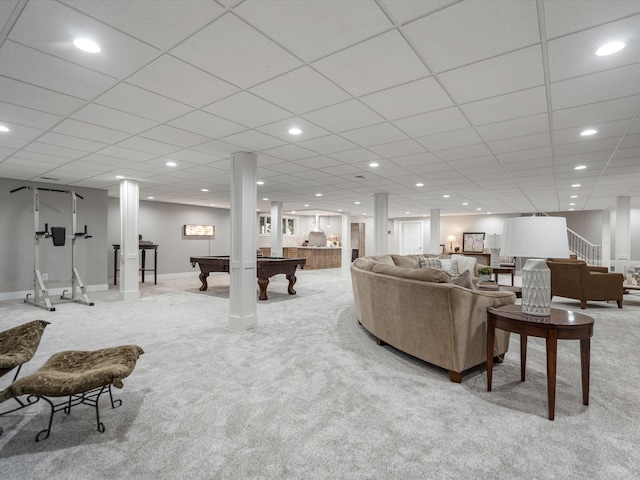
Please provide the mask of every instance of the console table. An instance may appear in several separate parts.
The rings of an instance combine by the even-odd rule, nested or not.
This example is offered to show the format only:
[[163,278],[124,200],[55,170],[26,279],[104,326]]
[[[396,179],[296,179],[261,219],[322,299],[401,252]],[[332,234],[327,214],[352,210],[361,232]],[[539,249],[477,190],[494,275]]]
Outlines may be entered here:
[[504,305],[497,307],[487,307],[487,391],[491,391],[492,380],[494,337],[496,328],[520,334],[521,354],[521,381],[525,381],[527,342],[528,335],[546,339],[548,406],[548,414],[549,420],[554,420],[555,407],[557,349],[557,339],[571,339],[580,340],[580,347],[583,405],[589,405],[590,348],[590,339],[593,335],[594,319],[583,314],[552,308],[550,316],[535,316],[523,314],[520,305]]
[[[141,280],[143,284],[145,281],[145,271],[154,272],[154,285],[157,285],[157,271],[158,245],[152,244],[139,244],[139,248],[142,252],[141,259],[141,267],[139,270],[141,273]],[[117,285],[118,259],[118,253],[120,248],[120,244],[113,244],[114,252],[114,285]],[[154,260],[153,269],[146,268],[146,250],[154,250]]]

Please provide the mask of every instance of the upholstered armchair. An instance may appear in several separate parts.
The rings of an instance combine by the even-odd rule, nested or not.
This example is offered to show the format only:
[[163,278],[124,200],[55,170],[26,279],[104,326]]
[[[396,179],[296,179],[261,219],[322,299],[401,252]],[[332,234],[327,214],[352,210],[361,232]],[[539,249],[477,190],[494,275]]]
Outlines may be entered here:
[[546,261],[551,271],[551,296],[560,296],[580,300],[582,309],[586,309],[586,301],[604,301],[615,300],[620,309],[623,304],[623,275],[619,273],[609,273],[607,267],[593,266],[588,266],[584,261],[571,259],[557,258],[551,258]]

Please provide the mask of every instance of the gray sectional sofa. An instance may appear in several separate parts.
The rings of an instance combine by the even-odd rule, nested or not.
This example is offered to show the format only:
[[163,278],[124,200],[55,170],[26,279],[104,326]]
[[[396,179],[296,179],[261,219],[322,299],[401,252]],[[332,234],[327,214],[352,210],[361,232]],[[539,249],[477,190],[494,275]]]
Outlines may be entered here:
[[[350,266],[357,318],[360,324],[374,336],[378,344],[388,344],[410,355],[447,370],[451,381],[460,383],[465,370],[486,362],[486,307],[515,303],[515,294],[508,292],[475,290],[451,283],[452,277],[443,270],[420,267],[421,259],[430,255],[381,255],[357,258]],[[494,356],[501,356],[508,351],[509,333],[496,329]]]

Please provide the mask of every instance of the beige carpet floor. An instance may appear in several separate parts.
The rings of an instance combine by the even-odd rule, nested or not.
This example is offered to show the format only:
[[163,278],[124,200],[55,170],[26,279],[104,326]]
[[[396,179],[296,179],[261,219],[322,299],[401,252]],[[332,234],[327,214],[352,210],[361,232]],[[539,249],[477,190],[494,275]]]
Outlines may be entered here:
[[[46,312],[17,300],[0,302],[0,330],[35,319],[51,321],[35,358],[24,367],[25,374],[37,369],[53,353],[71,348],[88,350],[135,342],[146,350],[122,390],[113,391],[124,403],[114,410],[104,401],[100,409],[106,432],[96,431],[94,412],[87,406],[74,407],[70,415],[56,414],[50,439],[34,443],[36,433],[47,426],[48,408],[42,402],[0,419],[0,478],[9,480],[64,479],[443,479],[640,479],[640,296],[627,295],[622,311],[612,303],[593,302],[585,312],[594,318],[590,406],[581,405],[579,342],[561,341],[559,346],[556,421],[547,421],[545,353],[542,340],[530,339],[527,382],[519,382],[519,339],[514,335],[505,362],[495,367],[493,392],[486,392],[486,371],[480,367],[466,374],[461,385],[450,383],[446,372],[387,347],[379,347],[356,322],[348,270],[299,271],[296,296],[287,296],[284,278],[269,285],[269,300],[258,304],[259,327],[239,334],[226,330],[228,311],[228,276],[212,274],[210,291],[199,293],[197,276],[142,285],[140,301],[122,303],[115,289],[91,294],[96,306],[59,304],[56,312]],[[579,310],[577,301],[555,298],[554,307]],[[0,390],[8,383],[7,375],[0,380]]]

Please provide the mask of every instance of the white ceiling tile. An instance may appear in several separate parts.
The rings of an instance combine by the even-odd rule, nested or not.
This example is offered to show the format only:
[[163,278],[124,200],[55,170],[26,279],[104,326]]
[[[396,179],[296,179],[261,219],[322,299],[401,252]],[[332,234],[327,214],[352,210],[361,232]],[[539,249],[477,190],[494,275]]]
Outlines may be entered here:
[[243,132],[242,132],[222,138],[221,140],[227,143],[238,146],[247,151],[259,151],[276,147],[284,144],[285,143],[281,140],[254,130],[248,130]]
[[342,103],[317,110],[305,114],[303,117],[333,132],[340,132],[379,123],[384,119],[369,108],[357,100],[353,99]]
[[569,143],[589,142],[591,140],[606,138],[611,137],[621,138],[629,126],[630,120],[621,120],[619,121],[591,124],[587,126],[597,129],[598,133],[592,136],[581,136],[580,132],[584,129],[582,128],[556,129],[554,136],[555,143],[559,145]]
[[509,121],[492,123],[478,126],[476,129],[485,142],[507,139],[508,138],[521,137],[538,133],[549,132],[549,122],[547,113],[543,113],[526,117],[518,118]]
[[[477,162],[480,157],[485,158],[492,153],[485,144],[474,144],[476,145],[471,145],[440,150],[435,153],[443,159],[448,161],[464,159],[468,159],[471,161]],[[495,159],[491,158],[490,162],[496,161]]]
[[517,137],[489,142],[487,144],[491,150],[495,154],[525,150],[537,148],[551,147],[551,139],[549,133],[538,133],[540,134],[529,135],[522,137]]
[[572,107],[584,104],[609,100],[617,98],[640,94],[640,63],[633,65],[627,66],[603,72],[596,73],[577,78],[556,82],[551,85],[552,105],[554,110]]
[[516,92],[482,100],[462,105],[462,109],[474,125],[479,125],[498,122],[543,113],[547,111],[546,92],[545,88],[541,86],[522,91]]
[[56,126],[52,131],[58,133],[71,136],[100,142],[101,146],[106,146],[105,143],[116,143],[130,136],[128,133],[99,126],[73,119],[66,119]]
[[[159,50],[103,24],[75,10],[57,2],[28,2],[21,13],[19,19],[10,31],[9,38],[19,43],[68,61],[119,79],[123,79],[138,69],[141,64],[145,64],[160,54]],[[73,45],[73,39],[90,35],[100,46],[102,51],[96,55],[81,51]],[[42,22],[42,18],[46,18],[46,22]]]
[[81,99],[66,95],[8,78],[0,76],[0,100],[13,104],[40,111],[52,113],[58,115],[69,115],[86,103]]
[[330,154],[343,151],[357,149],[357,145],[347,140],[336,135],[329,135],[327,136],[317,138],[297,143],[299,146],[321,154]]
[[395,21],[401,24],[405,23],[409,21],[440,9],[451,4],[455,3],[455,0],[434,0],[410,1],[408,2],[404,0],[383,0],[382,3],[391,14]]
[[234,153],[238,151],[237,146],[216,140],[203,144],[193,147],[194,150],[215,155],[221,157],[223,157],[225,162],[228,162],[229,157]]
[[82,108],[73,114],[71,118],[96,125],[132,134],[136,134],[153,127],[157,125],[157,122],[97,104],[91,103]]
[[283,109],[275,105],[245,91],[243,91],[205,107],[202,110],[252,128],[269,123],[270,123],[290,117],[290,113]]
[[585,29],[633,14],[640,13],[640,6],[636,0],[620,0],[603,2],[602,0],[544,0],[545,21],[548,39]]
[[484,1],[461,2],[414,22],[407,24],[404,28],[426,60],[429,66],[435,71],[440,72],[540,42],[537,20],[536,0],[520,0],[516,2],[507,2],[500,0],[482,0]]
[[[640,15],[636,16],[604,25],[557,39],[550,42],[548,47],[549,57],[549,70],[552,83],[557,81],[619,67],[626,65],[640,62],[640,44],[629,40],[637,37],[637,26],[640,22]],[[626,40],[628,44],[623,50],[613,55],[605,56],[596,56],[594,51],[611,39],[617,39]]]
[[289,161],[298,160],[305,158],[316,156],[316,153],[298,146],[289,144],[269,149],[264,151],[263,153],[274,157]]
[[[279,121],[257,128],[257,130],[288,142],[297,143],[310,139],[325,136],[331,133],[323,128],[301,117],[291,117],[284,120]],[[296,127],[303,131],[302,133],[295,135],[289,133],[289,129]]]
[[67,4],[140,39],[162,49],[168,49],[222,14],[224,9],[211,0],[189,0],[189,8],[185,8],[184,2],[148,0],[137,0],[127,3],[125,16],[122,11],[122,0],[62,0]]
[[408,134],[414,137],[421,137],[433,134],[442,133],[448,131],[465,129],[470,126],[467,120],[457,107],[453,107],[445,109],[396,120],[393,123],[403,131]]
[[424,147],[414,140],[407,140],[374,146],[368,147],[374,152],[384,157],[390,158],[408,155],[425,152],[426,150]]
[[399,33],[393,30],[361,43],[316,62],[312,65],[329,78],[343,86],[348,91],[357,96],[362,95],[428,76],[430,73],[418,57]]
[[128,78],[127,82],[194,107],[202,107],[238,91],[238,88],[182,61],[168,55],[163,55]]
[[88,69],[7,40],[0,46],[0,74],[11,78],[57,92],[87,100],[92,98],[116,83],[115,79]]
[[396,127],[389,123],[380,123],[380,124],[354,129],[340,134],[344,137],[355,143],[364,147],[386,143],[394,142],[407,139],[407,135],[402,132]]
[[632,96],[585,105],[581,105],[559,110],[554,110],[553,117],[554,127],[558,129],[563,129],[575,127],[588,127],[595,124],[623,119],[631,119],[640,105],[640,96]]
[[541,51],[539,45],[530,47],[449,71],[440,75],[441,80],[458,103],[465,103],[512,92],[524,90],[536,86],[544,85],[544,76]]
[[379,155],[369,150],[363,149],[355,149],[353,150],[348,150],[340,152],[332,153],[331,157],[342,161],[348,163],[354,163],[358,162],[367,161],[377,160],[381,158]]
[[159,125],[140,134],[141,137],[152,139],[173,145],[177,145],[181,147],[186,148],[207,142],[211,140],[210,138],[187,131],[166,125]]
[[124,83],[120,83],[96,99],[95,102],[99,104],[159,122],[163,122],[184,114],[192,109],[191,107],[132,85]]
[[232,14],[225,14],[171,50],[171,54],[226,81],[243,88],[247,88],[286,72],[301,65],[300,61],[263,35]]
[[172,153],[181,149],[179,146],[141,137],[131,137],[118,143],[117,146],[150,154],[163,155]]
[[[48,138],[44,139],[50,143],[33,142],[26,146],[24,150],[28,151],[70,159],[77,159],[88,154],[86,151],[66,147],[67,144],[61,136],[56,134],[50,134]],[[58,145],[60,142],[63,146]]]
[[107,146],[107,144],[105,143],[94,141],[87,139],[75,137],[54,132],[48,132],[41,136],[37,142],[51,145],[55,145],[67,148],[84,151],[85,152],[95,152]]
[[482,143],[482,140],[473,128],[468,128],[467,129],[457,130],[434,135],[429,135],[416,138],[421,144],[430,150],[433,151],[456,147]]
[[218,138],[239,132],[245,130],[245,127],[216,116],[197,110],[187,114],[168,122],[169,125],[199,134],[211,138]]
[[38,129],[47,129],[52,127],[62,120],[62,116],[55,115],[9,103],[0,101],[0,122],[12,128],[10,124],[29,125]]
[[212,162],[217,161],[221,159],[221,157],[207,153],[197,151],[193,149],[185,149],[177,152],[173,152],[166,157],[177,161],[185,160],[191,163],[198,164],[208,164]]
[[135,161],[145,161],[155,157],[158,153],[148,153],[134,149],[128,148],[123,147],[125,146],[109,146],[98,152],[102,155],[128,160]]
[[343,101],[351,97],[345,91],[309,67],[305,66],[250,89],[251,92],[294,113],[299,114]]
[[[279,0],[267,2],[259,0],[247,0],[234,10],[255,27],[305,61],[312,61],[372,36],[390,27],[391,23],[381,10],[366,2],[318,2],[314,0],[298,0],[294,2],[287,0]],[[281,27],[288,24],[288,28]]]
[[360,97],[363,102],[388,119],[395,119],[446,108],[452,106],[453,102],[434,77],[428,77]]
[[0,136],[3,137],[5,142],[11,142],[14,140],[19,143],[22,144],[21,140],[32,140],[36,139],[42,135],[46,131],[42,129],[29,127],[10,122],[0,122],[11,129],[11,133],[0,133]]

